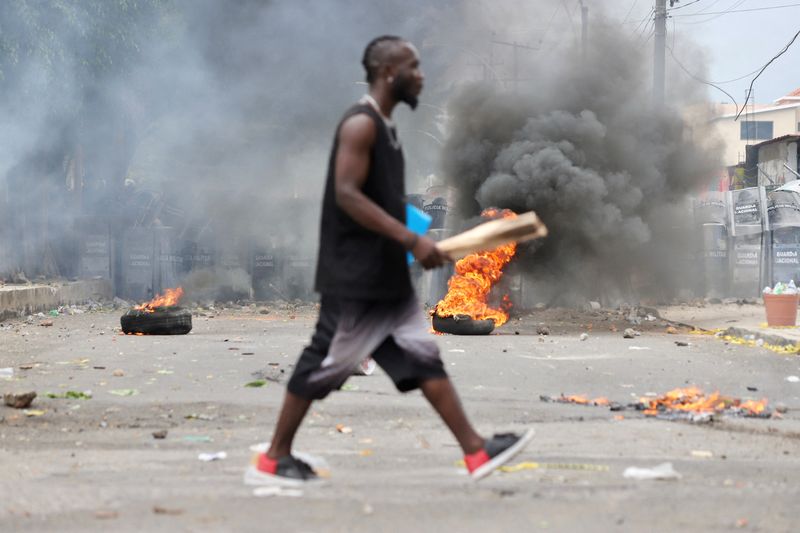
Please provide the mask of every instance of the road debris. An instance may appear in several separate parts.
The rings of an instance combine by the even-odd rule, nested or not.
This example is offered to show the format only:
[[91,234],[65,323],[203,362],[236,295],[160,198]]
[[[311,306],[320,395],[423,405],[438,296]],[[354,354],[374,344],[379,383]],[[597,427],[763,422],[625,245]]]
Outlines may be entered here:
[[211,453],[201,453],[197,456],[199,460],[205,462],[209,462],[226,459],[228,454],[224,451],[219,452]]
[[48,392],[44,395],[48,398],[53,399],[76,399],[87,400],[92,398],[92,392],[87,390],[88,391],[77,391],[69,390],[62,393],[56,393]]
[[786,381],[792,383],[796,383],[800,382],[800,377],[793,375],[791,375],[786,378]]
[[38,394],[32,391],[30,392],[16,394],[12,393],[6,393],[4,396],[4,402],[6,406],[18,409],[24,409],[29,407]]
[[338,432],[344,434],[349,434],[353,432],[352,428],[343,424],[337,424],[335,427]]
[[139,394],[139,389],[115,389],[108,391],[111,395],[121,396],[134,396]]
[[700,458],[707,459],[713,458],[713,452],[706,450],[692,450],[691,452],[691,456],[696,458]]
[[626,328],[623,333],[623,338],[628,339],[632,339],[640,335],[640,333],[632,328]]
[[678,480],[682,478],[681,474],[674,470],[672,463],[666,462],[651,468],[627,467],[623,473],[623,477],[628,479],[643,480]]
[[548,326],[543,324],[539,324],[536,329],[536,333],[541,336],[546,336],[550,335],[551,331],[549,327]]
[[11,367],[7,367],[5,368],[0,368],[0,379],[6,379],[8,380],[13,379],[14,375],[14,369]]
[[591,400],[582,395],[562,395],[555,397],[540,395],[540,401],[555,403],[569,403],[596,406],[608,406],[612,412],[628,409],[641,412],[646,416],[667,420],[682,420],[701,423],[713,421],[715,415],[722,415],[751,418],[781,418],[768,409],[768,400],[743,400],[735,397],[723,396],[718,391],[707,395],[697,387],[692,387],[674,389],[660,396],[654,393],[649,393],[639,398],[639,402],[626,404],[610,401],[604,397]]
[[164,439],[166,438],[168,434],[168,430],[164,429],[165,430],[159,430],[152,432],[152,437],[159,440]]
[[156,505],[152,510],[154,514],[175,516],[183,514],[185,510],[179,509],[171,509]]
[[589,339],[589,335],[586,333],[582,333],[579,338],[581,342],[582,341],[585,341]]
[[266,380],[260,379],[259,380],[255,380],[247,383],[243,387],[250,388],[258,388],[262,387],[266,385]]
[[213,442],[213,440],[210,436],[202,435],[186,435],[181,439],[186,442],[203,443]]

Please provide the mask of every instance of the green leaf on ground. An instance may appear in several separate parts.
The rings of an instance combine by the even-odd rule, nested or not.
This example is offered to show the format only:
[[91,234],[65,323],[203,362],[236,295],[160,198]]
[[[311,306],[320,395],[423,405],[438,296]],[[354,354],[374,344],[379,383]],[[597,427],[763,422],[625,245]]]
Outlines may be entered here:
[[267,382],[264,380],[256,380],[245,384],[244,387],[258,388],[261,387],[265,386]]
[[121,396],[134,396],[139,394],[139,390],[137,389],[116,389],[114,390],[110,390],[109,393],[114,395]]
[[88,391],[75,391],[69,390],[65,392],[60,394],[50,392],[46,393],[46,397],[54,399],[92,399],[92,393]]

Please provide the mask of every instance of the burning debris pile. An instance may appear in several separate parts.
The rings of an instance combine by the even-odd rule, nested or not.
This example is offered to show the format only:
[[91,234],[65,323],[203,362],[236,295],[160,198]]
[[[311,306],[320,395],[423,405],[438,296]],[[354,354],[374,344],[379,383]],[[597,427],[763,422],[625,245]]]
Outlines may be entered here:
[[123,333],[137,335],[164,335],[187,334],[192,330],[192,316],[189,310],[179,306],[178,304],[183,295],[183,290],[180,286],[174,289],[166,289],[163,295],[158,295],[150,301],[134,307],[124,314],[120,320]]
[[[455,273],[448,282],[448,290],[445,296],[435,307],[432,314],[432,325],[437,332],[458,334],[488,334],[497,326],[504,324],[509,319],[508,310],[512,305],[506,294],[503,298],[501,305],[497,308],[491,307],[488,302],[491,289],[501,278],[503,274],[502,269],[509,263],[516,253],[517,245],[513,242],[489,251],[470,254],[455,263]],[[490,208],[482,211],[481,216],[488,219],[499,218],[513,218],[517,216],[513,211]]]
[[668,420],[684,420],[694,422],[711,422],[715,415],[754,418],[780,418],[779,414],[768,409],[768,399],[757,400],[743,400],[733,397],[721,395],[718,391],[707,395],[699,387],[678,388],[656,397],[641,397],[638,402],[625,405],[601,397],[591,400],[581,395],[561,395],[557,397],[543,395],[539,398],[545,402],[600,406],[608,406],[611,411],[622,411],[628,409],[642,412],[645,416]]

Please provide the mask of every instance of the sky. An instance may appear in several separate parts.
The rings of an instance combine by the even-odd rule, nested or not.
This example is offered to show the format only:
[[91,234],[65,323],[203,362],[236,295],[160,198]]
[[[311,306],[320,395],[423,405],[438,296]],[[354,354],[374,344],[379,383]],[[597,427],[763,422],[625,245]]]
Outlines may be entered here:
[[[681,0],[670,11],[667,26],[667,40],[679,61],[686,64],[699,47],[707,62],[707,78],[699,77],[713,82],[743,79],[719,84],[741,104],[754,73],[782,49],[800,28],[800,2],[793,0]],[[767,68],[754,84],[754,95],[757,103],[769,103],[800,87],[800,37],[789,50]],[[591,11],[604,8],[609,18],[624,22],[623,27],[640,34],[645,27],[641,22],[647,18],[645,37],[652,33],[652,16],[650,12],[655,0],[585,0]],[[721,92],[709,87],[709,99],[719,102],[730,100]],[[579,11],[574,8],[575,24],[579,23]],[[654,40],[650,37],[646,45],[652,48]],[[674,61],[667,52],[667,63]],[[578,1],[564,0],[567,5]],[[774,8],[789,5],[793,7]]]

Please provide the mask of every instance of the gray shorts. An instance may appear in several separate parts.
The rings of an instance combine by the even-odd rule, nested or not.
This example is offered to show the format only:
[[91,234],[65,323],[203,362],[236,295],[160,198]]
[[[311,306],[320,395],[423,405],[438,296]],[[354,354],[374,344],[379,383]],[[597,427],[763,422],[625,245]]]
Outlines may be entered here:
[[438,346],[428,330],[429,326],[415,297],[400,300],[378,301],[350,300],[323,295],[316,329],[310,344],[302,352],[288,385],[289,392],[310,399],[324,398],[333,390],[340,388],[363,360],[371,356],[391,378],[399,390],[404,392],[417,388],[424,380],[447,377],[440,357]]

